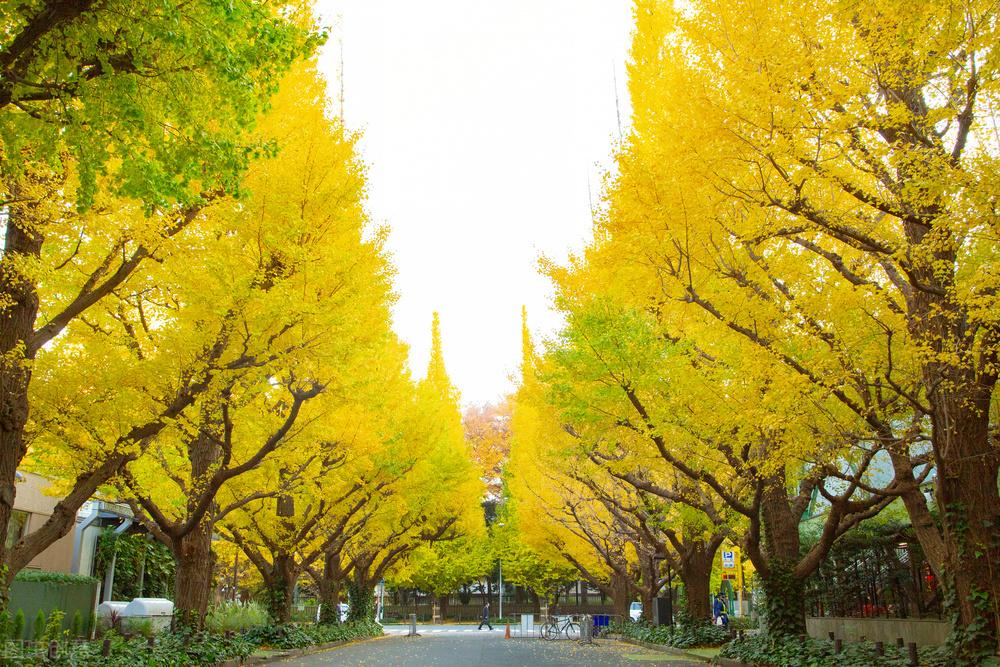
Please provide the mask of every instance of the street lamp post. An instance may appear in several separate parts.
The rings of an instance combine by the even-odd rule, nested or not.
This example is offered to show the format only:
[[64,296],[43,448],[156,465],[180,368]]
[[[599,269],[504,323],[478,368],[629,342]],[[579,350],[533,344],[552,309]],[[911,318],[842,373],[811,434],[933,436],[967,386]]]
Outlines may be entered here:
[[[673,587],[672,580],[673,574],[670,562],[667,556],[663,554],[653,554],[652,559],[655,568],[659,561],[667,561],[667,585],[666,612],[668,623],[670,627],[674,627],[673,600]],[[654,619],[654,625],[658,625],[658,619]]]
[[[498,557],[499,581],[499,615],[498,619],[503,619],[503,592],[502,569],[502,559]],[[498,522],[495,524],[498,528],[505,526],[504,522]]]
[[498,559],[499,575],[499,618],[498,620],[503,618],[503,591],[502,568],[502,560]]

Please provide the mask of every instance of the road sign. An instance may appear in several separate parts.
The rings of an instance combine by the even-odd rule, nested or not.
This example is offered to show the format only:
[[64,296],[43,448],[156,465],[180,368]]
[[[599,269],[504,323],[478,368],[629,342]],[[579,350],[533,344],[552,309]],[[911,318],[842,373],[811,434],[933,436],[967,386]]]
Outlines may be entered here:
[[735,551],[722,551],[722,569],[735,569]]

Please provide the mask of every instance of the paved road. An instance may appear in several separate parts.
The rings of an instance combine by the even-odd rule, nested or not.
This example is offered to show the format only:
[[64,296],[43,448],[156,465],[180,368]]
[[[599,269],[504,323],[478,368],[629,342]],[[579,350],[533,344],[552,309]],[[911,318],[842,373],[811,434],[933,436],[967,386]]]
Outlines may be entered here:
[[[465,625],[459,624],[418,624],[417,631],[423,636],[433,636],[440,635],[449,636],[474,634],[479,635],[486,635],[493,634],[502,636],[505,632],[505,626],[494,624],[491,631],[486,626],[481,630],[474,624]],[[409,634],[409,625],[385,625],[384,629],[386,634],[394,636]],[[512,633],[516,634],[517,628],[512,626]]]
[[420,626],[421,637],[411,638],[401,636],[390,627],[386,638],[352,644],[312,655],[285,660],[280,663],[283,667],[327,667],[352,666],[363,667],[543,667],[705,667],[703,663],[695,662],[611,640],[601,640],[594,645],[582,645],[574,641],[562,640],[550,642],[538,639],[504,639],[502,630],[476,632],[475,626]]

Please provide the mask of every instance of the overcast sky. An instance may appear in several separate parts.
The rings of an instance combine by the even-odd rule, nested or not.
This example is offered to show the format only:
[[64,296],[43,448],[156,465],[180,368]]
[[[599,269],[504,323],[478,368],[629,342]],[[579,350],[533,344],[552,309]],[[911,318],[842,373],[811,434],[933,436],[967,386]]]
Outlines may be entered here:
[[390,248],[398,273],[396,284],[400,297],[394,313],[394,329],[410,346],[411,369],[422,377],[428,357],[432,311],[440,311],[446,365],[466,404],[494,401],[511,390],[520,355],[520,307],[525,303],[535,337],[549,336],[560,323],[551,308],[551,290],[536,268],[540,254],[563,261],[568,251],[580,248],[590,234],[589,181],[595,203],[618,131],[614,81],[617,76],[622,123],[629,117],[623,72],[631,27],[630,0],[318,0],[321,17],[335,29],[320,59],[335,98],[339,96],[338,78],[341,42],[343,47],[346,125],[363,131],[362,154],[371,171],[369,210],[375,220],[391,226]]

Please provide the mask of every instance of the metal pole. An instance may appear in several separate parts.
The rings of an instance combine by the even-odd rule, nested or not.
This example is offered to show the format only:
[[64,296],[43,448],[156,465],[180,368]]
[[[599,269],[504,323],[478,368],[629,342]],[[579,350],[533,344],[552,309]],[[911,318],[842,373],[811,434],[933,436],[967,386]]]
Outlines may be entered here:
[[379,592],[380,600],[378,612],[377,619],[380,623],[383,619],[384,613],[384,608],[385,586],[384,579],[380,583],[380,587]]
[[503,593],[502,570],[502,560],[498,559],[499,575],[499,612],[498,623],[503,617]]
[[148,532],[144,538],[142,557],[140,565],[138,588],[138,593],[137,597],[143,597],[145,569],[147,554],[149,547],[149,539],[151,536]]
[[239,557],[239,550],[236,550],[234,559],[234,563],[232,581],[231,599],[234,603],[237,599]]
[[410,614],[410,630],[408,636],[412,637],[419,636],[416,630],[416,626],[417,620],[416,622],[417,614]]
[[667,607],[668,623],[671,628],[674,627],[673,604],[673,594],[672,577],[673,573],[669,561],[667,567],[668,590],[667,603]]

